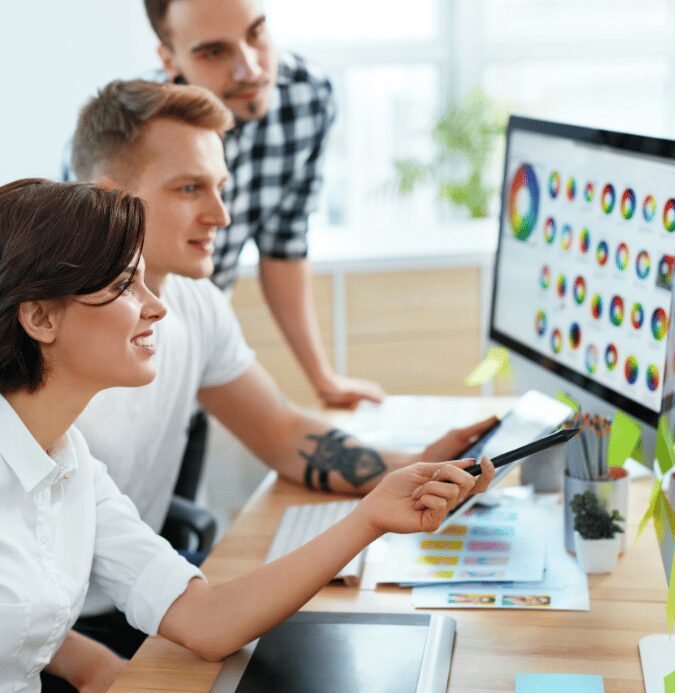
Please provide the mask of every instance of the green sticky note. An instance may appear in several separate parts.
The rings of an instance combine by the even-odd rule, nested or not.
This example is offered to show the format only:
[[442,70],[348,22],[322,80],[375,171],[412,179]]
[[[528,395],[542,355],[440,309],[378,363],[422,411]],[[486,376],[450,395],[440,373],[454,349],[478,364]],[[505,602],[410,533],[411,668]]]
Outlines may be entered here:
[[566,393],[562,391],[558,391],[555,396],[557,400],[568,406],[575,412],[579,412],[581,408],[579,403]]
[[506,376],[510,375],[511,370],[508,350],[502,346],[488,349],[485,357],[472,371],[467,377],[465,383],[468,386],[477,386],[482,385],[492,380],[495,376],[500,375]]
[[642,434],[641,426],[632,418],[620,411],[617,411],[614,416],[611,428],[608,450],[608,465],[620,467],[624,465],[625,461],[634,454],[642,456],[642,448],[641,444]]
[[671,565],[671,571],[669,583],[669,588],[666,603],[666,617],[668,625],[668,630],[672,635],[673,626],[675,622],[675,557],[674,555]]
[[675,453],[673,449],[673,439],[669,424],[665,416],[661,416],[658,423],[656,445],[656,458],[663,475],[675,465]]
[[664,693],[675,693],[675,670],[667,675],[664,679]]

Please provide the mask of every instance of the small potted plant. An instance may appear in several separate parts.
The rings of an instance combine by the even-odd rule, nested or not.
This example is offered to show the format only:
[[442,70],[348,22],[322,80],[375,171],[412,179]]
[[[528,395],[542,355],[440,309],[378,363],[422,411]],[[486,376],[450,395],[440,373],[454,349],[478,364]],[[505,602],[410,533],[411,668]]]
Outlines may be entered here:
[[615,566],[618,558],[620,534],[624,531],[618,523],[625,520],[615,508],[611,513],[605,509],[596,495],[589,490],[584,493],[575,495],[571,502],[571,507],[574,514],[575,544],[577,559],[586,573],[602,573],[611,572]]

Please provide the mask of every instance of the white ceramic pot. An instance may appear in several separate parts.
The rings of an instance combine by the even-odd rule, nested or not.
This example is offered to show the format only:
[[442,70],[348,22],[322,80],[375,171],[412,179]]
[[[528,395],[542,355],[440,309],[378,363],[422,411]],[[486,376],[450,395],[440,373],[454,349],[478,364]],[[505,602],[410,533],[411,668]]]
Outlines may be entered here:
[[612,539],[583,539],[577,530],[574,532],[576,555],[578,560],[583,570],[587,573],[607,573],[613,570],[617,562],[621,535],[618,532]]

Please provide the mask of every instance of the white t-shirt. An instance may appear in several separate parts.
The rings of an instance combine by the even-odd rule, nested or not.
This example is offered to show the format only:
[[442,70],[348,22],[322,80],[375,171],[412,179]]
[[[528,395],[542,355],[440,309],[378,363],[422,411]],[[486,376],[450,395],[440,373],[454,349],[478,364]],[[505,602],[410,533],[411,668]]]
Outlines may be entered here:
[[119,492],[102,463],[92,457],[81,434],[73,426],[49,455],[42,449],[4,397],[0,396],[0,576],[0,691],[40,691],[39,672],[50,662],[80,612],[91,574],[116,606],[123,611],[133,626],[151,635],[155,634],[166,611],[183,592],[191,579],[203,574],[176,553],[166,540],[158,536],[142,521],[130,500]]
[[[161,298],[167,308],[167,316],[153,327],[155,334],[157,376],[153,382],[141,388],[114,388],[100,392],[91,401],[76,423],[86,440],[93,455],[105,462],[110,475],[122,491],[133,500],[142,518],[156,531],[160,530],[165,520],[186,444],[190,419],[195,407],[197,394],[200,389],[225,384],[240,377],[254,360],[255,355],[246,343],[229,301],[208,279],[196,280],[170,275]],[[84,611],[88,615],[109,610],[110,603],[93,594],[97,590],[92,589]]]

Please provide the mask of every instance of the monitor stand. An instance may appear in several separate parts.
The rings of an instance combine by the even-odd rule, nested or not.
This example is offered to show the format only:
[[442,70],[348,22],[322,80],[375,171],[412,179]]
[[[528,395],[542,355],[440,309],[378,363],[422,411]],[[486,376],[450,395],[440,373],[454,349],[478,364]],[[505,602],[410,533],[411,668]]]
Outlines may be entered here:
[[675,664],[675,636],[663,635],[650,635],[642,638],[639,642],[639,648],[646,693],[664,693],[664,678],[674,670]]

